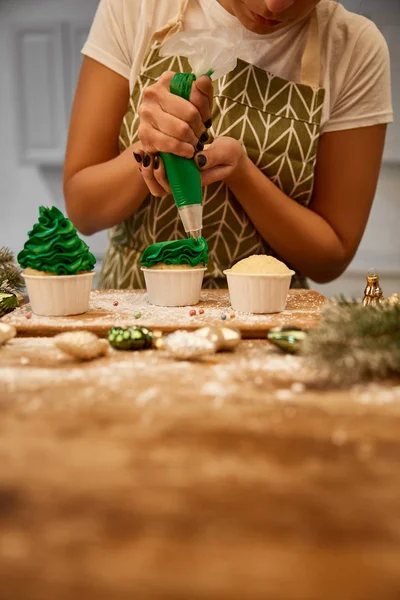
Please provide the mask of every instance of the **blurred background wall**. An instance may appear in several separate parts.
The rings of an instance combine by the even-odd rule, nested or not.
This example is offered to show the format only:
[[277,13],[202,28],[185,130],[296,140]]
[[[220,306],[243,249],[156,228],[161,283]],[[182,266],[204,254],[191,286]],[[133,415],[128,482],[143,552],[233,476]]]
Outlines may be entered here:
[[[0,245],[6,245],[18,253],[25,240],[26,232],[37,218],[37,209],[40,204],[55,205],[64,210],[62,187],[62,166],[70,111],[81,60],[80,51],[86,37],[99,0],[0,0]],[[400,123],[397,119],[389,128],[382,171],[374,205],[367,229],[357,255],[345,274],[336,281],[325,286],[313,286],[328,295],[342,293],[358,296],[362,293],[366,271],[373,266],[381,273],[382,286],[386,294],[400,290]],[[343,4],[351,10],[365,15],[376,23],[386,38],[391,53],[393,92],[395,115],[400,115],[400,0],[344,0]],[[100,263],[107,244],[106,233],[102,232],[87,240]]]

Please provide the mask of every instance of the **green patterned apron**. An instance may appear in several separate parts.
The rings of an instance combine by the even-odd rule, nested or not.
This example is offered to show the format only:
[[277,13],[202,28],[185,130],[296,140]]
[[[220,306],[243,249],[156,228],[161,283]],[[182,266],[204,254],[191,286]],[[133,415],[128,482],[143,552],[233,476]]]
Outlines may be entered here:
[[[228,136],[242,141],[249,157],[270,180],[290,197],[305,206],[310,203],[312,192],[325,90],[319,87],[320,67],[320,47],[317,18],[315,10],[310,19],[308,40],[302,63],[302,83],[289,82],[239,59],[234,70],[214,83],[213,125],[210,131],[210,143],[215,137]],[[145,288],[139,262],[142,252],[152,243],[186,236],[171,194],[160,198],[149,195],[135,214],[109,231],[110,244],[103,263],[99,287],[108,288]],[[268,254],[277,256],[259,234],[238,201],[224,183],[217,182],[203,189],[203,234],[209,245],[210,262],[204,281],[204,288],[227,287],[223,271],[238,261],[253,254]],[[159,52],[161,43],[181,29],[188,0],[183,0],[180,16],[153,37],[130,100],[129,106],[121,127],[120,148],[121,153],[138,140],[138,110],[146,87],[152,84],[166,71],[182,72],[191,71],[187,59],[180,57],[161,58]],[[306,287],[306,280],[298,274],[293,278],[292,287]]]

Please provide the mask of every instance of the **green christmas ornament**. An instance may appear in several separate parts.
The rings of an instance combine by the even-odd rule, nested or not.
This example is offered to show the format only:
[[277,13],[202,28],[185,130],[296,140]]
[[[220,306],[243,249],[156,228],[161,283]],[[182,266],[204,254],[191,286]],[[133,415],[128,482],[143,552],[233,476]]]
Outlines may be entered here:
[[13,293],[9,291],[0,290],[0,317],[1,317],[12,311],[17,308],[19,304],[17,296]]
[[294,354],[298,353],[304,340],[306,339],[308,332],[300,328],[292,326],[287,326],[279,328],[274,328],[269,331],[266,338],[274,345],[284,352]]
[[109,330],[107,336],[109,342],[112,347],[119,350],[145,350],[153,347],[153,332],[146,327],[134,326],[129,327],[115,327]]

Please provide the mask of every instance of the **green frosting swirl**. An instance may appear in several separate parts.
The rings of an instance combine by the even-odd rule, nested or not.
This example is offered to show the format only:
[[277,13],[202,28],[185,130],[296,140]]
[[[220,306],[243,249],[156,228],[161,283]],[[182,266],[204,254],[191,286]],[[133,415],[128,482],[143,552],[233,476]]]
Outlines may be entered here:
[[167,265],[178,265],[187,264],[194,268],[200,264],[206,265],[208,262],[208,246],[206,240],[203,238],[194,239],[193,237],[188,239],[174,240],[156,243],[149,246],[144,252],[140,260],[141,265],[148,268],[152,267],[159,263],[163,263]]
[[25,244],[23,249],[18,255],[18,261],[22,268],[30,268],[40,271],[50,272],[59,275],[73,275],[83,271],[93,271],[96,260],[86,243],[79,237],[76,229],[70,220],[63,215],[56,207],[48,208],[41,206],[39,210],[39,220],[28,233],[28,240]]

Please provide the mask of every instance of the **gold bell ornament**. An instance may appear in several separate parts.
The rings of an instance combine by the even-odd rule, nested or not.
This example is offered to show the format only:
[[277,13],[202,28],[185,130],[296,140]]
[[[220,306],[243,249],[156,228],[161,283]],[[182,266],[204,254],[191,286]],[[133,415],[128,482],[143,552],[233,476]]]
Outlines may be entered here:
[[365,288],[364,293],[363,306],[375,306],[379,304],[383,301],[383,292],[380,286],[379,277],[374,268],[367,273],[367,285]]

